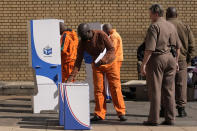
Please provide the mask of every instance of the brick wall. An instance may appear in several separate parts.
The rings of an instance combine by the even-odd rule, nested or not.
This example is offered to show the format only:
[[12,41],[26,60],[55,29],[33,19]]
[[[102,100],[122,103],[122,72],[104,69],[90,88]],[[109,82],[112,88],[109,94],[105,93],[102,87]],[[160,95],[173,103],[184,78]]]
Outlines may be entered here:
[[[148,9],[152,3],[160,3],[165,9],[169,6],[173,6],[177,7],[180,19],[190,25],[192,29],[197,41],[197,1],[195,0],[134,0],[1,0],[0,3],[0,80],[18,81],[25,80],[33,80],[32,70],[28,66],[28,47],[27,26],[27,22],[32,19],[55,18],[60,19],[64,19],[66,24],[71,28],[76,29],[78,24],[85,22],[92,22],[111,23],[115,27],[122,37],[123,41],[124,49],[124,56],[125,60],[122,67],[121,72],[121,79],[124,80],[137,79],[136,62],[136,50],[138,45],[143,42],[146,32],[150,22],[149,18]],[[85,72],[83,68],[82,69],[77,79],[83,80],[85,76]]]

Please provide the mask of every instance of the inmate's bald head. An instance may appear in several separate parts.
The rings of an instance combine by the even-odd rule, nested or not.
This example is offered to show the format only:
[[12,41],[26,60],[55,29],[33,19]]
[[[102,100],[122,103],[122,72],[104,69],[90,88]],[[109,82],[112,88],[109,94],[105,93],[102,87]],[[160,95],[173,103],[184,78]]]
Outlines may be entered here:
[[112,25],[108,23],[109,24],[104,24],[103,26],[103,30],[106,34],[110,35],[110,31],[112,30]]
[[63,22],[60,22],[60,34],[62,35],[65,30],[66,30],[65,25]]
[[89,24],[85,23],[83,23],[79,25],[77,30],[78,34],[81,38],[82,40],[86,40],[91,39],[92,35],[92,32],[90,28]]
[[175,7],[169,7],[166,12],[166,17],[167,19],[172,18],[176,18],[177,16],[177,11]]

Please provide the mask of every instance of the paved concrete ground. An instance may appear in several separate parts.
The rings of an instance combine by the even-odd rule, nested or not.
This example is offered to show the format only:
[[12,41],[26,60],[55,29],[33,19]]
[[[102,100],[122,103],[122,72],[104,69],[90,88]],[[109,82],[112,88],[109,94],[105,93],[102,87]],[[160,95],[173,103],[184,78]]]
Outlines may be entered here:
[[[140,123],[147,119],[148,112],[149,108],[149,102],[126,101],[127,108],[127,112],[128,122],[119,122],[115,112],[111,103],[107,105],[108,112],[107,116],[105,120],[101,122],[92,124],[92,130],[99,131],[103,130],[112,131],[167,131],[165,130],[172,131],[197,131],[197,102],[189,102],[187,106],[188,118],[176,118],[176,126],[172,127],[166,126],[152,127],[144,126]],[[31,103],[32,103],[30,97],[0,97],[0,131],[33,131],[37,130],[41,131],[48,130],[52,131],[57,130],[63,130],[63,127],[58,126],[58,114],[32,114]],[[91,103],[91,114],[94,108],[94,103]]]

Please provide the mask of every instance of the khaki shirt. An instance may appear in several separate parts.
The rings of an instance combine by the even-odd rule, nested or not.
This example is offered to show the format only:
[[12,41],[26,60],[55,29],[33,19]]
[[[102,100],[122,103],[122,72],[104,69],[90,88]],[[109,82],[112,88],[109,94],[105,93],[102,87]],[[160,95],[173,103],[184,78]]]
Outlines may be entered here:
[[177,49],[181,48],[181,44],[182,45],[180,41],[176,30],[174,26],[169,22],[168,22],[163,18],[159,18],[157,21],[151,24],[148,30],[145,41],[145,50],[148,50],[153,51],[153,54],[162,54],[169,53],[171,48],[169,47],[172,46],[173,46],[177,48]]
[[192,32],[189,26],[183,23],[183,22],[176,18],[171,18],[167,20],[174,25],[177,30],[177,32],[182,44],[182,49],[181,47],[179,61],[186,60],[187,58],[190,59],[191,59],[191,58],[194,54],[193,55],[194,51],[194,48],[195,40]]

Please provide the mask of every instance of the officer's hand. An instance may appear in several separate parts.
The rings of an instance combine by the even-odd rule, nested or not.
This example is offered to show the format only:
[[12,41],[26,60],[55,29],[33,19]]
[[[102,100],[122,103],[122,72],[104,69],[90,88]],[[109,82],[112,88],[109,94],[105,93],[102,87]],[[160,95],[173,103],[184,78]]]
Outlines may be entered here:
[[99,67],[102,63],[100,60],[99,62],[95,63],[95,67]]
[[176,71],[179,71],[179,65],[180,64],[176,63]]
[[146,76],[146,65],[142,64],[141,67],[141,74],[144,76]]

